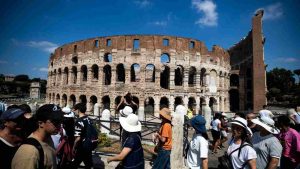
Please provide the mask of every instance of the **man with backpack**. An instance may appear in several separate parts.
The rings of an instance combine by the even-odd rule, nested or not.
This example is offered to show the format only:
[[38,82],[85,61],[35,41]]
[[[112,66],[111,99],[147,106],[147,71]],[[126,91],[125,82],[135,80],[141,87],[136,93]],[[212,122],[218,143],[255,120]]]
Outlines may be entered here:
[[19,148],[16,153],[12,161],[11,168],[14,169],[42,169],[40,168],[49,169],[57,169],[56,161],[55,152],[52,140],[51,139],[51,135],[56,134],[60,131],[61,124],[63,119],[63,113],[61,110],[61,108],[56,105],[52,104],[46,104],[39,108],[36,113],[34,118],[36,123],[35,129],[29,137],[23,143]]
[[93,126],[91,121],[85,113],[86,113],[86,105],[83,103],[79,103],[75,105],[73,109],[75,113],[79,118],[76,120],[75,125],[75,139],[73,147],[73,152],[75,156],[73,163],[73,168],[78,168],[81,162],[83,161],[85,165],[85,168],[92,168],[93,166],[92,155],[92,151],[96,148],[97,144],[98,134],[94,127]]

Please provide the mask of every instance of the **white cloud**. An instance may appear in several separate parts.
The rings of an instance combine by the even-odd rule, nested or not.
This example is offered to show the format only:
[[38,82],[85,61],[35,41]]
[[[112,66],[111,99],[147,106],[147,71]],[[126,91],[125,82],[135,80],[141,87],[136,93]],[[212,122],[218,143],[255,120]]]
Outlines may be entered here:
[[9,61],[1,60],[0,59],[0,64],[7,64],[8,62]]
[[277,58],[278,61],[288,63],[298,62],[299,60],[299,59],[292,57],[281,57]]
[[153,22],[154,25],[161,26],[166,26],[167,24],[167,22],[165,21],[157,21]]
[[54,51],[58,46],[57,44],[47,41],[34,41],[22,42],[18,40],[14,39],[11,39],[11,40],[15,45],[20,46],[26,46],[34,48],[37,48],[46,52],[50,53],[54,52]]
[[165,18],[167,19],[155,21],[150,23],[150,24],[158,26],[162,26],[163,27],[168,25],[168,23],[173,19],[171,18],[175,18],[176,20],[176,16],[173,15],[172,12],[169,12],[167,16]]
[[263,9],[264,10],[264,14],[263,19],[266,20],[274,20],[280,18],[283,14],[282,4],[279,1],[278,3],[272,4],[268,6],[267,6],[264,8],[260,8],[255,11],[257,11],[261,9]]
[[195,9],[196,7],[197,12],[202,13],[203,13],[203,17],[202,15],[195,23],[200,25],[209,26],[217,26],[218,24],[218,14],[216,11],[216,7],[217,7],[215,3],[211,0],[192,0],[192,5]]
[[151,4],[151,2],[147,0],[136,0],[133,2],[141,8],[144,8],[150,6]]
[[42,67],[38,69],[40,70],[38,71],[44,72],[48,72],[48,68]]

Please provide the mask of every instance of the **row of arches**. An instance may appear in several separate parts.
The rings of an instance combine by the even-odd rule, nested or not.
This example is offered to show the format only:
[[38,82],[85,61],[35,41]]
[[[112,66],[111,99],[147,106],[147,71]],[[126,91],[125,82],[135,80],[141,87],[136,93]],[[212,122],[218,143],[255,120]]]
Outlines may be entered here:
[[[95,64],[90,67],[83,65],[78,68],[75,65],[70,68],[66,67],[64,69],[60,68],[49,73],[50,86],[54,86],[62,84],[80,84],[89,81],[98,81],[100,78],[104,85],[111,85],[112,81],[119,83],[125,83],[125,81],[136,82],[144,82],[149,83],[159,80],[160,87],[166,89],[170,89],[170,82],[173,81],[175,86],[183,86],[186,82],[186,86],[194,87],[198,84],[202,86],[228,87],[227,80],[229,75],[225,72],[220,71],[218,72],[214,69],[210,70],[205,68],[197,69],[194,65],[186,69],[181,65],[179,65],[172,71],[168,65],[164,65],[160,68],[160,72],[157,72],[157,68],[152,64],[148,64],[144,67],[142,67],[136,63],[132,64],[129,71],[125,68],[124,64],[120,63],[114,68],[110,65],[105,65],[101,70],[97,64]],[[112,79],[114,75],[115,79]],[[161,78],[157,79],[157,76]]]
[[[202,110],[202,106],[208,104],[213,111],[227,111],[227,106],[228,102],[226,97],[218,97],[210,96],[212,97],[205,96],[201,97],[197,97],[189,96],[191,97],[178,96],[171,98],[165,96],[159,97],[148,96],[141,100],[138,96],[133,95],[134,102],[138,104],[141,110],[138,111],[144,111],[144,114],[154,115],[155,111],[158,112],[163,105],[168,107],[174,110],[176,106],[180,104],[184,105],[190,109],[198,110]],[[96,103],[100,104],[100,107],[102,110],[105,109],[115,110],[117,106],[120,102],[122,96],[115,96],[105,95],[101,97],[94,95],[89,96],[85,95],[78,95],[72,94],[67,97],[67,94],[53,93],[49,93],[47,96],[48,102],[58,104],[63,107],[68,106],[73,107],[77,103],[82,103],[87,104],[87,111],[92,112]]]

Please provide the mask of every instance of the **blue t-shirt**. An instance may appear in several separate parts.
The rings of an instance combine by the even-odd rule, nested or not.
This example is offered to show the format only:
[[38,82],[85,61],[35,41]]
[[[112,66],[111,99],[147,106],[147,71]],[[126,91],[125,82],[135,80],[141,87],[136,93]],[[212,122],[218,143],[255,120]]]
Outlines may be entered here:
[[144,169],[144,157],[142,145],[140,136],[136,133],[131,133],[126,139],[124,143],[123,147],[127,147],[132,149],[131,150],[129,153],[122,162],[123,162],[123,167],[126,169]]

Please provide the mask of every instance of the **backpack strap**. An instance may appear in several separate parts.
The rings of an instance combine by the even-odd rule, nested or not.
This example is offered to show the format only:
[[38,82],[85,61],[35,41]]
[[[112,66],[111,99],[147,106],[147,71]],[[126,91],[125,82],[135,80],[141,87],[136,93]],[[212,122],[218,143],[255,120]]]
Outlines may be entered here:
[[39,162],[39,169],[44,169],[44,152],[42,146],[39,142],[39,141],[34,138],[30,137],[30,138],[25,139],[23,143],[21,144],[28,144],[33,146],[38,150],[40,159]]
[[[248,146],[252,147],[251,144],[246,143],[242,145],[238,148],[232,151],[228,156],[231,160],[231,156],[235,151],[239,150],[239,154],[240,154],[241,149],[246,146]],[[247,161],[243,164],[241,169],[242,169],[246,166],[248,161]],[[239,155],[238,155],[238,156],[239,156]]]

